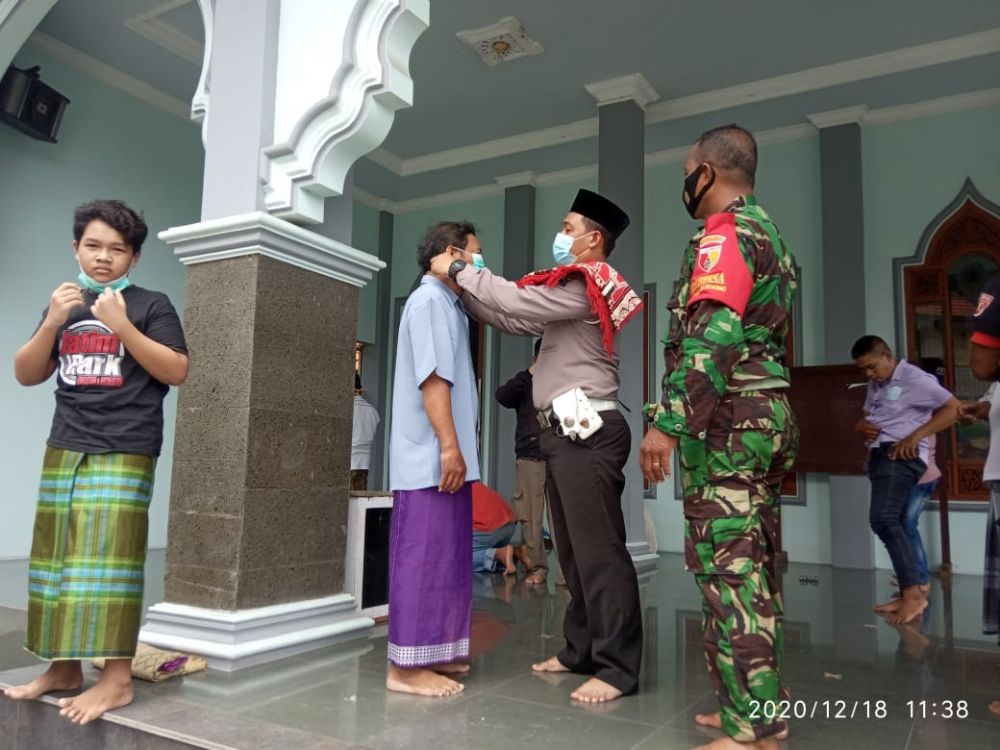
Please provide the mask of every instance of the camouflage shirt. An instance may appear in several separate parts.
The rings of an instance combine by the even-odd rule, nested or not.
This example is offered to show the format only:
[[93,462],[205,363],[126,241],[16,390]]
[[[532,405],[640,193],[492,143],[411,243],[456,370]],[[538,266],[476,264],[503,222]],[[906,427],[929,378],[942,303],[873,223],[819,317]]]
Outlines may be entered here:
[[692,274],[697,275],[696,263],[703,263],[702,271],[711,270],[715,262],[707,251],[704,226],[692,239],[683,256],[681,274],[668,307],[672,315],[670,330],[664,340],[666,367],[661,404],[656,409],[652,424],[665,433],[703,438],[720,399],[725,393],[770,388],[787,388],[789,375],[785,360],[787,338],[797,283],[794,258],[771,219],[750,194],[733,201],[723,213],[733,214],[733,219],[719,215],[708,220],[723,219],[735,227],[735,237],[747,268],[745,308],[742,315],[734,307],[717,300],[700,298],[691,305]]

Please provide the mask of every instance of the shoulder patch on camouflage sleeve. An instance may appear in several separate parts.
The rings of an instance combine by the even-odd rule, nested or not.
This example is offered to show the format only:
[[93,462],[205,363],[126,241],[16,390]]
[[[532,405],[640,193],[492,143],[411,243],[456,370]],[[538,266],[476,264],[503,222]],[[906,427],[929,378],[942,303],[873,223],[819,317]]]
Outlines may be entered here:
[[735,225],[735,216],[731,213],[721,213],[710,216],[706,222],[705,232],[700,241],[691,277],[688,307],[702,300],[713,300],[721,303],[743,316],[752,290],[753,280],[741,251]]

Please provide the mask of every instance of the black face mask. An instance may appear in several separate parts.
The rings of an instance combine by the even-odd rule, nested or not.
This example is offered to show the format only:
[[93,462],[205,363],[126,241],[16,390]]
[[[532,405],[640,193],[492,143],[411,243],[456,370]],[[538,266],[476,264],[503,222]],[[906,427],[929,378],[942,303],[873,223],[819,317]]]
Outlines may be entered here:
[[696,194],[694,192],[701,173],[708,165],[702,163],[684,179],[683,196],[686,210],[692,218],[696,218],[696,214],[701,201],[714,184],[716,175],[713,170],[702,190]]

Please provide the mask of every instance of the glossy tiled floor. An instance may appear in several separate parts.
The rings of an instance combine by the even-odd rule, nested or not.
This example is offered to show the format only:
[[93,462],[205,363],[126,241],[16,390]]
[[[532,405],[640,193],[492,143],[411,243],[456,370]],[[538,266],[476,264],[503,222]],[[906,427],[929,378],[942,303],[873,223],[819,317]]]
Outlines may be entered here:
[[[476,584],[473,672],[462,695],[448,700],[419,699],[384,692],[385,631],[379,628],[370,638],[230,675],[212,672],[144,688],[130,710],[135,717],[169,703],[174,728],[199,722],[198,711],[239,718],[245,728],[245,744],[230,733],[227,744],[246,748],[279,747],[282,728],[302,729],[321,744],[323,736],[370,748],[598,748],[691,748],[718,735],[692,726],[693,713],[712,710],[715,703],[701,655],[698,594],[678,555],[662,555],[659,570],[643,579],[646,648],[641,693],[603,707],[574,706],[567,695],[583,678],[568,676],[541,677],[528,673],[530,662],[558,651],[564,593],[538,591],[499,577],[479,577]],[[981,579],[957,576],[948,592],[936,583],[931,606],[921,628],[899,632],[870,613],[874,597],[888,597],[888,575],[793,564],[783,580],[787,607],[785,678],[800,706],[820,706],[815,717],[793,721],[788,748],[836,748],[892,750],[994,750],[1000,746],[1000,720],[992,718],[986,707],[990,700],[1000,699],[1000,652],[995,639],[979,634]],[[32,663],[18,648],[24,613],[7,608],[0,611],[0,670]],[[966,701],[968,718],[941,719],[942,701]],[[856,718],[818,718],[826,710],[820,701],[844,701],[843,712]],[[864,719],[864,701],[885,701],[885,717]],[[911,718],[907,701],[926,701],[927,718]],[[19,571],[1,564],[0,587],[12,585]],[[158,581],[163,556],[153,554],[150,560],[150,582]],[[18,594],[0,590],[0,604],[18,606]]]

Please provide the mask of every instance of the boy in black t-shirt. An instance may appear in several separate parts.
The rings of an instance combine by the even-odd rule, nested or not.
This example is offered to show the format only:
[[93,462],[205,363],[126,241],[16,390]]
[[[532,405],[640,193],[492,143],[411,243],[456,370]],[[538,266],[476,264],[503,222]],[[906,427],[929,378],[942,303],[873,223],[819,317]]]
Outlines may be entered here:
[[82,682],[81,659],[106,658],[106,665],[98,683],[79,695],[59,700],[62,715],[82,725],[132,701],[131,669],[141,618],[148,515],[156,458],[160,453],[163,426],[162,403],[170,385],[181,385],[188,374],[187,348],[178,316],[166,295],[132,286],[128,274],[137,265],[148,230],[143,218],[121,201],[90,202],[75,210],[73,254],[80,267],[79,280],[57,286],[33,336],[15,355],[15,374],[21,385],[40,385],[58,369],[55,412],[43,464],[30,561],[28,622],[25,649],[52,663],[46,672],[30,684],[6,689],[8,699],[32,699],[51,691],[80,689]]

